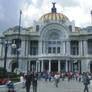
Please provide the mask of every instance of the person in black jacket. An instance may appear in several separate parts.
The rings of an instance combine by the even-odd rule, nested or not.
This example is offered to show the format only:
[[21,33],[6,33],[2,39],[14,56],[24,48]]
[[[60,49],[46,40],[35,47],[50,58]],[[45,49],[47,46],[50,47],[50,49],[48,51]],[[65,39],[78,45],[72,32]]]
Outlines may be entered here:
[[31,82],[32,78],[31,80],[31,76],[30,72],[27,72],[27,75],[25,75],[26,83],[25,84],[26,88],[26,92],[30,92],[30,88]]
[[84,92],[87,92],[85,91],[89,92],[88,86],[90,82],[89,78],[87,74],[88,73],[84,73],[83,80],[84,88]]
[[37,92],[37,75],[35,73],[33,76],[33,81],[32,79],[33,85],[33,92]]

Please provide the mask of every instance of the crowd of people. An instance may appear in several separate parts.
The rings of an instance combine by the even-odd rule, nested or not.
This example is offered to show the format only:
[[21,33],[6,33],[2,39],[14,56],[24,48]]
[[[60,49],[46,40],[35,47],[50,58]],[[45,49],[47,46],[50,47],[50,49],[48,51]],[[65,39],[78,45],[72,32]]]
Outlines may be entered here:
[[26,92],[30,92],[30,87],[32,84],[33,88],[33,92],[37,92],[37,81],[43,79],[45,82],[50,81],[48,82],[54,81],[54,84],[57,88],[58,86],[59,81],[60,83],[60,79],[63,81],[67,79],[68,82],[72,81],[70,80],[75,80],[83,83],[84,85],[84,92],[87,92],[85,91],[89,92],[88,87],[89,84],[92,85],[92,81],[91,83],[92,78],[92,74],[88,73],[83,73],[81,74],[79,73],[67,72],[68,73],[64,72],[60,73],[62,72],[56,72],[46,73],[48,72],[40,73],[35,73],[27,72],[27,74],[23,73],[21,73],[20,81],[23,83],[23,89],[25,87],[26,88]]
[[[92,74],[90,73],[83,73],[81,74],[77,72],[76,73],[72,72],[52,72],[50,73],[46,72],[42,73],[38,72],[40,73],[28,72],[26,73],[20,73],[21,77],[20,75],[20,81],[22,84],[22,88],[26,88],[26,92],[30,92],[30,88],[32,85],[33,91],[33,92],[37,92],[37,89],[38,81],[43,80],[46,82],[48,81],[49,82],[53,82],[56,88],[57,87],[58,89],[58,85],[60,81],[60,80],[65,81],[67,78],[68,83],[69,82],[72,80],[78,81],[83,83],[84,85],[84,92],[87,92],[85,91],[89,92],[88,86],[89,84],[92,85]],[[15,92],[14,87],[14,85],[10,80],[8,81],[7,82],[5,78],[2,82],[2,83],[6,82],[6,84],[9,90],[8,91],[8,92]],[[13,90],[11,91],[10,90],[11,88]]]

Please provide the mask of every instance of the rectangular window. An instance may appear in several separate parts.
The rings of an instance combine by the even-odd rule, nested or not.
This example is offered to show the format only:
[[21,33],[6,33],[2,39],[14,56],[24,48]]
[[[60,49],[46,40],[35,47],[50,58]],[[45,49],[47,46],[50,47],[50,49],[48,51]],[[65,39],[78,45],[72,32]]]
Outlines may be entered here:
[[79,45],[78,41],[71,41],[70,45],[71,43],[71,55],[78,55],[79,53]]
[[60,53],[60,47],[57,47],[57,53]]
[[51,47],[48,47],[48,53],[51,53]]
[[92,39],[88,40],[88,54],[91,55],[92,53]]
[[72,31],[72,25],[69,26],[69,31]]
[[48,44],[51,44],[51,41],[48,41]]
[[38,55],[38,41],[34,40],[30,42],[30,55]]
[[39,29],[39,25],[36,25],[36,30],[38,33]]
[[59,41],[57,41],[57,44],[60,45],[62,43]]
[[56,47],[53,47],[53,53],[56,53]]

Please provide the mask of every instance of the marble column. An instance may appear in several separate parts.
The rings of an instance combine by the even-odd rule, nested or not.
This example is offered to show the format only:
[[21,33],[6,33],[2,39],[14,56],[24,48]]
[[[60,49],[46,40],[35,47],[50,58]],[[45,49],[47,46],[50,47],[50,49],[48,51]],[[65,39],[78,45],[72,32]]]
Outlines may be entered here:
[[30,72],[30,61],[28,61],[29,67],[28,68]]
[[66,54],[69,55],[70,55],[70,41],[67,41],[66,44]]
[[44,55],[45,53],[45,46],[46,48],[45,44],[46,46],[45,41],[44,42],[43,53]]
[[51,72],[51,60],[49,60],[49,72]]
[[4,47],[2,43],[1,45],[1,57],[5,56],[4,55]]
[[28,42],[30,41],[26,40],[26,53],[27,57],[29,54],[28,49],[29,51],[28,46],[29,48],[28,44],[29,46]]
[[11,51],[12,47],[10,39],[7,44],[7,48],[8,46],[7,51],[7,57],[10,56],[11,56]]
[[66,53],[66,45],[65,47],[66,44],[64,40],[63,45],[63,55],[67,54]]
[[30,55],[30,44],[31,46],[30,41],[29,39],[27,42],[28,47],[27,45],[27,52],[28,54],[26,55]]
[[61,69],[60,64],[60,60],[58,60],[58,71],[59,73]]
[[88,55],[88,51],[87,40],[84,40],[83,42],[84,52],[84,56]]
[[80,39],[79,44],[79,55],[82,56],[82,41]]
[[38,55],[41,55],[42,53],[42,41],[38,41],[39,43],[38,51]]
[[68,72],[68,61],[66,59],[66,72]]
[[43,72],[43,59],[41,62],[41,72]]
[[38,63],[37,62],[39,61],[36,61],[36,72],[39,72],[37,71],[38,69]]
[[25,54],[25,40],[22,40],[21,43],[21,48],[22,52],[19,54],[22,56],[26,55]]

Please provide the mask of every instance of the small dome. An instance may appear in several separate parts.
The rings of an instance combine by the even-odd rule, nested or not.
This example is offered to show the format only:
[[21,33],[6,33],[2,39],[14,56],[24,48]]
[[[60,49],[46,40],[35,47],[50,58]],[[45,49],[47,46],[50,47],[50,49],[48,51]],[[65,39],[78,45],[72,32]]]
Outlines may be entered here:
[[61,20],[66,19],[64,20],[69,20],[68,17],[67,17],[64,15],[60,13],[48,13],[46,14],[40,17],[42,18],[38,19],[41,21],[50,20]]

